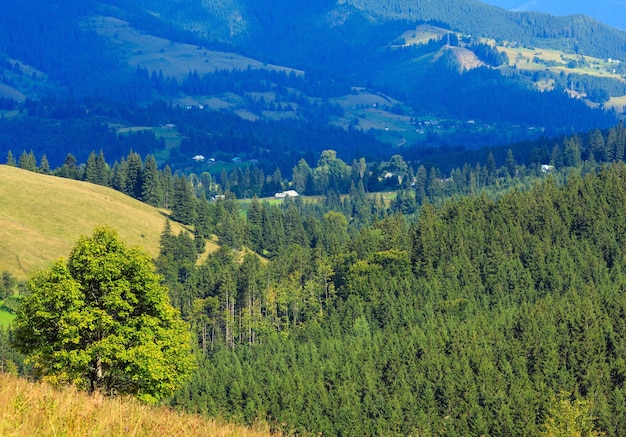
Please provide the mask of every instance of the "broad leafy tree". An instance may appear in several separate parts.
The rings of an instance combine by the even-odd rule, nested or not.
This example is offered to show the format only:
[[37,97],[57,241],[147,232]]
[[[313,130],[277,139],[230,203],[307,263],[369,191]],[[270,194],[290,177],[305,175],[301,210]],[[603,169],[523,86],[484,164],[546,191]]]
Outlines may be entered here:
[[136,248],[128,248],[120,241],[116,232],[108,227],[97,227],[91,237],[82,237],[74,247],[67,262],[59,260],[49,270],[33,275],[28,284],[30,294],[24,299],[13,325],[13,334],[16,347],[24,353],[42,378],[53,383],[73,383],[90,391],[99,390],[112,394],[132,394],[148,402],[155,402],[176,390],[188,377],[194,364],[190,349],[190,334],[186,325],[169,302],[167,288],[161,284],[161,277],[155,273],[150,257]]

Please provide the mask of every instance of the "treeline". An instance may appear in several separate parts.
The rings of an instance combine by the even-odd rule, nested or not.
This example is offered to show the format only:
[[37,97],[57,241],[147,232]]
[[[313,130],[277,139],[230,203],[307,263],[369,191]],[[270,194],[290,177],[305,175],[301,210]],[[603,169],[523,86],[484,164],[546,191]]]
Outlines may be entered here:
[[251,92],[260,92],[275,91],[281,98],[295,100],[293,91],[287,89],[297,90],[307,96],[322,98],[338,97],[344,95],[350,94],[352,90],[350,83],[344,80],[325,77],[317,72],[305,73],[287,72],[283,70],[248,69],[244,70],[219,70],[201,77],[196,71],[190,72],[181,85],[181,89],[191,95],[211,95],[232,92],[243,94]]
[[617,436],[626,426],[624,344],[624,304],[621,291],[626,284],[624,257],[624,216],[626,168],[622,162],[585,177],[571,172],[562,188],[551,177],[529,190],[509,192],[495,202],[484,195],[446,202],[440,207],[424,206],[416,222],[400,215],[380,216],[359,229],[352,228],[343,214],[330,211],[318,217],[296,201],[277,207],[265,205],[248,209],[248,236],[261,232],[256,216],[267,217],[274,233],[286,239],[268,262],[251,253],[239,259],[223,247],[198,266],[192,239],[184,234],[175,237],[165,229],[158,265],[169,281],[172,299],[195,328],[199,350],[206,356],[195,378],[174,400],[177,405],[206,414],[231,417],[246,422],[266,419],[282,430],[323,434],[538,435],[555,399],[564,391],[592,403],[597,428]]
[[[572,168],[594,169],[598,164],[624,160],[626,152],[626,130],[622,123],[605,131],[597,129],[583,135],[574,135],[548,142],[543,140],[531,143],[521,143],[515,146],[481,150],[443,149],[428,152],[407,150],[404,155],[394,154],[388,160],[368,161],[363,157],[348,163],[341,159],[335,150],[323,150],[316,159],[312,154],[311,165],[303,157],[287,172],[283,173],[278,166],[267,173],[255,163],[235,163],[227,167],[222,165],[218,174],[205,171],[175,172],[167,164],[159,170],[155,157],[149,154],[144,158],[134,151],[111,164],[106,161],[103,151],[90,153],[85,164],[80,164],[72,154],[68,154],[61,166],[52,169],[45,153],[38,162],[33,151],[23,151],[18,158],[8,151],[6,163],[23,169],[86,181],[111,187],[154,206],[174,209],[174,217],[186,224],[194,223],[199,199],[210,199],[222,195],[242,199],[271,196],[285,190],[294,189],[298,194],[313,196],[322,195],[335,207],[343,210],[348,218],[354,219],[353,212],[360,211],[359,220],[366,220],[371,207],[362,208],[361,204],[342,205],[339,196],[349,194],[350,199],[368,199],[368,193],[398,191],[389,205],[390,211],[412,214],[424,203],[436,203],[455,195],[463,196],[479,193],[485,189],[503,190],[518,184],[527,186],[544,172]],[[183,221],[176,212],[179,208],[191,210]]]

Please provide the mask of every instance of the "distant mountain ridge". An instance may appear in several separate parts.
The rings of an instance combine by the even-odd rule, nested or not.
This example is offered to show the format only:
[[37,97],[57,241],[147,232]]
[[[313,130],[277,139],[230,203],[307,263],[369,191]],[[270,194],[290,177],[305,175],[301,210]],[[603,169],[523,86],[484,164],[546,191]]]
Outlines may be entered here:
[[[346,74],[337,63],[337,56],[358,63],[365,51],[379,50],[401,33],[421,22],[432,22],[464,34],[559,50],[601,58],[626,59],[626,33],[609,27],[587,17],[558,17],[532,12],[511,12],[474,0],[427,0],[419,2],[392,0],[382,3],[375,0],[313,0],[302,5],[286,0],[190,0],[183,3],[169,0],[122,0],[47,2],[28,0],[15,4],[3,0],[5,13],[0,18],[0,53],[30,65],[59,80],[61,86],[78,87],[79,94],[89,92],[110,80],[109,75],[118,76],[123,66],[111,45],[111,38],[98,37],[84,22],[95,15],[115,17],[148,34],[174,41],[234,52],[287,67],[306,69],[319,67],[337,74]],[[91,90],[80,90],[90,82]],[[32,33],[32,29],[44,29],[38,33]]]
[[[24,116],[13,99],[28,104],[28,100],[101,98],[126,104],[166,101],[180,105],[230,111],[247,120],[302,121],[359,130],[393,145],[450,144],[471,147],[526,139],[540,134],[558,135],[613,125],[626,102],[626,34],[587,17],[555,17],[542,13],[512,12],[474,0],[387,0],[313,0],[303,4],[287,0],[100,0],[27,0],[17,3],[0,0],[4,12],[0,17],[0,111],[7,111],[0,125],[0,152],[14,147],[22,130],[18,125]],[[417,127],[434,116],[453,128],[431,133]],[[380,95],[394,103],[382,108],[368,107],[366,96]],[[27,115],[64,118],[59,111],[45,111],[45,104]],[[411,36],[424,24],[435,31],[412,43]],[[30,120],[28,125],[55,128],[56,122]],[[114,123],[130,127],[138,121],[113,117]],[[185,142],[189,150],[199,145]],[[236,143],[232,135],[224,143]],[[602,110],[605,104],[616,112]],[[60,139],[68,129],[59,130]]]
[[600,57],[626,58],[626,33],[612,28],[588,17],[557,17],[535,12],[512,12],[475,0],[428,0],[417,2],[402,0],[393,0],[382,2],[375,0],[347,0],[339,2],[327,0],[315,0],[302,5],[282,0],[270,1],[265,0],[193,1],[187,2],[184,9],[174,7],[171,1],[133,2],[126,0],[109,0],[128,11],[133,10],[137,12],[136,19],[141,15],[137,6],[142,5],[150,16],[210,41],[243,45],[254,51],[254,44],[272,36],[290,34],[303,26],[310,30],[334,29],[338,33],[353,20],[357,20],[363,25],[368,25],[374,30],[382,23],[391,21],[412,22],[424,22],[433,21],[447,24],[456,31],[483,37],[506,39],[539,46],[553,48],[558,45],[569,50]]
[[567,1],[555,0],[484,0],[484,2],[510,10],[517,11],[534,11],[547,13],[559,16],[574,15],[578,15],[582,14],[590,16],[604,23],[617,28],[622,29],[626,28],[626,3],[614,0],[597,0],[593,1],[585,0],[571,0]]

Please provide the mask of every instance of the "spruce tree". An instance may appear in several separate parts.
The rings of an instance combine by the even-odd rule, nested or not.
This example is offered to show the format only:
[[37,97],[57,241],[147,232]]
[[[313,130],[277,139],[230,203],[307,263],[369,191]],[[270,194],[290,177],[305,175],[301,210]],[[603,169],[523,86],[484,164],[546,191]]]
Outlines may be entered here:
[[128,156],[127,160],[126,177],[126,182],[124,192],[135,199],[142,199],[142,177],[143,165],[142,160],[139,154],[131,151]]
[[513,155],[512,149],[508,149],[505,161],[506,168],[508,173],[511,178],[515,177],[517,170],[517,163]]
[[45,153],[44,153],[41,158],[39,167],[38,168],[39,172],[44,174],[48,174],[50,173],[50,169],[49,162]]
[[18,162],[18,167],[25,170],[32,171],[37,171],[36,160],[34,154],[31,149],[30,154],[25,151],[20,155]]
[[163,193],[159,174],[156,161],[153,155],[148,155],[146,158],[142,175],[141,198],[143,202],[156,207],[160,207],[163,202]]
[[184,175],[174,178],[173,195],[171,206],[172,214],[172,219],[183,224],[192,224],[195,217],[195,200],[191,184],[187,181],[186,177]]
[[15,167],[16,165],[16,161],[10,149],[7,154],[6,161],[6,165]]
[[89,155],[85,167],[85,181],[96,184],[100,184],[99,180],[100,180],[99,176],[97,172],[96,163],[96,153],[92,150]]

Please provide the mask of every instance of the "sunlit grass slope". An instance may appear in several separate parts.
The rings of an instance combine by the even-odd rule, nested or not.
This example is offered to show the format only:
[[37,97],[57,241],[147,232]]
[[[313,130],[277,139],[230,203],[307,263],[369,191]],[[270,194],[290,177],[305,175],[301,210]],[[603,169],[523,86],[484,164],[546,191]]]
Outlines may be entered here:
[[258,437],[271,435],[268,431],[251,429],[210,421],[197,416],[182,414],[167,408],[158,408],[142,405],[130,399],[106,398],[100,395],[92,395],[69,388],[58,390],[44,384],[32,383],[20,378],[0,373],[0,436],[7,437],[37,436],[41,437],[54,436],[76,437],[80,436],[105,437],[117,436],[154,437],[163,436],[174,437],[213,436],[217,437],[224,436]]
[[[138,201],[107,187],[35,173],[0,164],[0,271],[8,271],[23,280],[34,271],[46,268],[59,257],[67,258],[71,249],[81,235],[90,235],[96,225],[108,225],[117,230],[122,240],[128,245],[142,247],[153,257],[158,256],[160,235],[164,228],[166,216],[164,212]],[[177,233],[182,229],[178,224],[172,223],[173,232]]]

